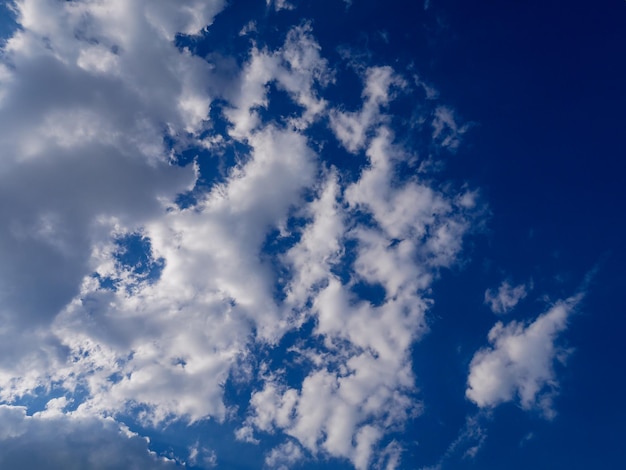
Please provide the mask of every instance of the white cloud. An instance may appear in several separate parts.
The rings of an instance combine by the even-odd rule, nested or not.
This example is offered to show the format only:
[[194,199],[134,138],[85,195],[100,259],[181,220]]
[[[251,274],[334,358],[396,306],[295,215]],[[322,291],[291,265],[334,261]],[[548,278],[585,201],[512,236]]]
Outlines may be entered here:
[[[288,302],[301,306],[313,303],[308,315],[315,317],[314,335],[321,341],[320,346],[291,349],[313,368],[299,386],[287,386],[278,373],[266,378],[264,386],[252,395],[250,416],[239,432],[241,439],[252,440],[252,430],[274,433],[278,429],[293,437],[313,455],[325,454],[350,460],[357,469],[370,468],[385,433],[402,427],[409,417],[418,415],[422,409],[416,394],[410,356],[410,346],[426,332],[425,314],[430,303],[427,293],[440,267],[452,264],[457,258],[464,233],[468,231],[472,205],[463,197],[439,192],[415,178],[403,182],[397,181],[396,168],[409,157],[393,141],[393,134],[383,123],[387,119],[381,114],[373,138],[360,140],[357,145],[366,145],[365,153],[370,163],[355,182],[345,187],[342,197],[334,171],[328,172],[314,199],[300,212],[308,219],[299,241],[285,256],[294,273],[288,287]],[[365,84],[364,101],[387,102],[389,83],[394,74],[390,69],[376,69]],[[382,304],[376,305],[359,298],[350,289],[358,281],[381,285],[385,292]],[[345,284],[332,270],[343,262],[345,240],[354,240],[356,245],[350,280]],[[388,468],[395,468],[401,451],[394,447],[384,453]],[[367,213],[373,219],[366,224],[355,221],[356,213]]]
[[257,31],[257,25],[256,21],[252,20],[251,20],[240,30],[239,34],[240,36],[244,36],[248,35],[252,33],[256,33]]
[[486,430],[482,422],[480,413],[479,414],[466,417],[465,425],[461,430],[457,438],[447,449],[446,455],[449,456],[456,452],[462,452],[463,458],[474,458],[485,442],[487,438]]
[[265,465],[270,468],[278,470],[289,470],[304,457],[302,450],[297,444],[292,441],[288,441],[271,450],[265,459]]
[[287,0],[266,0],[266,3],[268,7],[274,7],[275,11],[286,10],[292,10],[295,8],[293,4]]
[[416,86],[422,89],[425,95],[426,99],[433,100],[439,98],[439,91],[434,87],[430,84],[425,81],[419,76],[415,75],[414,77],[414,82]]
[[506,325],[499,321],[489,332],[488,338],[491,346],[477,351],[471,362],[467,385],[466,396],[481,408],[489,408],[504,402],[518,401],[524,409],[540,409],[549,419],[555,415],[552,405],[552,397],[556,393],[558,384],[554,369],[555,360],[562,360],[568,352],[557,344],[558,337],[567,327],[568,319],[580,299],[580,295],[557,303],[548,311],[528,325],[513,321]]
[[211,69],[205,61],[179,51],[169,39],[173,27],[189,33],[197,32],[197,21],[207,24],[222,2],[181,2],[179,15],[163,2],[67,2],[23,0],[15,2],[19,27],[3,46],[0,115],[0,201],[0,258],[0,313],[3,325],[0,335],[5,353],[0,360],[0,396],[10,399],[47,382],[45,370],[61,371],[68,357],[58,338],[50,334],[49,323],[80,290],[82,278],[91,272],[90,260],[94,245],[105,242],[116,224],[134,228],[163,213],[165,202],[194,185],[196,177],[193,167],[181,168],[169,164],[171,155],[164,142],[164,131],[173,135],[202,130],[210,98],[203,83]]
[[[193,420],[208,416],[223,417],[222,386],[253,330],[261,341],[273,341],[288,327],[272,297],[272,274],[259,256],[267,232],[285,221],[289,208],[299,200],[299,192],[314,182],[315,156],[300,133],[275,127],[247,128],[243,137],[252,148],[250,160],[231,170],[229,181],[216,187],[193,209],[181,211],[168,206],[175,195],[194,184],[196,170],[168,165],[170,155],[163,142],[163,131],[175,136],[204,129],[207,117],[212,69],[206,62],[174,47],[170,40],[175,29],[188,34],[198,34],[222,2],[185,2],[178,11],[168,3],[148,3],[145,8],[123,2],[53,4],[49,2],[18,2],[22,27],[4,47],[12,75],[3,83],[11,100],[4,102],[1,117],[6,121],[0,139],[8,156],[0,172],[2,200],[14,202],[0,206],[4,229],[0,229],[2,301],[5,318],[0,396],[9,402],[56,379],[70,390],[85,385],[91,394],[79,412],[125,409],[130,400],[150,406],[146,419],[159,421],[169,416],[184,416]],[[319,104],[309,87],[324,76],[325,64],[307,26],[295,28],[280,51],[264,55],[277,64],[268,79],[278,81],[313,116]],[[156,285],[130,278],[112,260],[111,236],[135,231],[139,227],[152,244],[154,255],[166,264]],[[131,295],[122,285],[116,293],[104,289],[88,274],[92,271],[124,280],[124,285],[133,286]],[[41,68],[45,68],[49,94],[40,94]],[[185,323],[172,313],[183,312]]]
[[303,216],[312,219],[302,232],[300,240],[285,254],[285,262],[292,268],[293,274],[287,290],[287,302],[298,308],[302,308],[323,282],[327,280],[331,268],[339,262],[343,253],[342,240],[345,230],[345,221],[346,215],[339,199],[340,187],[336,171],[330,171],[318,191],[318,197],[305,207]]
[[[0,206],[0,246],[3,262],[0,271],[3,287],[0,297],[4,310],[16,311],[29,320],[50,318],[76,293],[80,278],[86,273],[91,244],[110,229],[97,224],[100,217],[113,217],[139,225],[162,210],[162,201],[194,184],[193,168],[182,169],[168,165],[169,153],[163,142],[163,131],[169,128],[172,133],[200,130],[211,100],[202,84],[211,70],[204,61],[178,51],[168,38],[155,31],[153,23],[164,23],[163,29],[196,32],[196,22],[206,24],[222,2],[185,2],[180,7],[180,15],[165,2],[66,2],[23,0],[15,3],[20,27],[3,47],[2,110],[0,114],[0,150],[4,156],[0,165],[0,198],[11,203]],[[25,294],[33,289],[39,293],[35,296]]]
[[314,85],[326,86],[332,79],[332,75],[328,68],[326,60],[320,56],[320,47],[313,37],[311,25],[305,23],[290,30],[282,47],[274,52],[253,48],[241,74],[239,87],[230,91],[227,96],[232,105],[224,114],[233,125],[229,132],[232,137],[243,140],[261,124],[258,108],[268,108],[268,85],[273,83],[280,89],[288,93],[292,100],[304,109],[300,116],[281,117],[291,126],[302,131],[326,109],[326,102],[317,96]]
[[[133,401],[150,406],[146,419],[157,423],[171,416],[182,416],[194,421],[210,415],[223,420],[226,412],[222,398],[224,384],[232,366],[250,339],[273,342],[290,326],[272,296],[273,275],[259,256],[267,232],[281,223],[290,207],[298,201],[300,191],[312,182],[313,155],[302,136],[294,132],[268,127],[251,136],[249,141],[253,150],[249,161],[234,171],[228,182],[217,186],[195,207],[185,210],[172,210],[165,216],[145,225],[144,232],[151,240],[154,256],[164,259],[164,267],[158,282],[140,284],[130,296],[124,288],[116,292],[104,291],[96,284],[88,283],[81,294],[55,322],[55,333],[71,351],[103,349],[113,356],[104,373],[86,377],[92,396],[79,408],[114,411]],[[77,365],[92,371],[92,354],[77,361]],[[116,383],[108,382],[107,377],[114,373],[123,377]],[[290,151],[290,160],[284,161],[281,157],[284,151]]]
[[[287,383],[280,371],[261,371],[262,384],[251,396],[247,418],[237,432],[237,439],[255,443],[263,433],[281,433],[291,439],[267,455],[268,466],[288,466],[307,453],[348,459],[359,470],[375,465],[397,467],[402,447],[383,438],[421,412],[411,364],[411,345],[425,334],[431,287],[441,268],[455,264],[474,218],[475,193],[439,189],[419,175],[399,178],[399,169],[413,157],[396,141],[385,109],[407,82],[389,66],[364,68],[362,103],[357,111],[347,111],[321,96],[334,76],[308,23],[292,28],[278,50],[253,46],[241,69],[221,67],[174,46],[175,33],[199,35],[223,6],[221,1],[66,2],[23,0],[16,3],[21,27],[4,45],[0,75],[0,153],[0,202],[0,240],[0,400],[11,403],[54,386],[76,400],[76,410],[68,414],[64,401],[51,402],[48,411],[29,418],[21,408],[2,407],[12,427],[0,427],[0,439],[35,444],[48,451],[53,426],[68,440],[85,433],[85,450],[98,444],[86,435],[103,436],[107,453],[115,446],[135,446],[119,459],[145,454],[155,462],[141,437],[119,434],[120,424],[100,418],[123,413],[155,426],[175,420],[227,419],[223,386],[252,345],[273,349],[288,332],[312,321],[314,341],[291,349],[309,368],[300,383]],[[247,148],[221,181],[196,196],[196,201],[184,210],[172,203],[178,193],[192,188],[201,172],[198,164],[182,168],[170,164],[174,154],[165,141],[173,139],[176,150],[191,146],[224,149],[236,142]],[[368,165],[351,181],[312,150],[306,131],[313,122],[327,123],[341,145],[356,154],[362,151]],[[151,244],[147,265],[163,266],[153,280],[120,263],[116,238],[137,232]],[[454,149],[462,131],[449,108],[435,110],[434,140]],[[260,108],[270,108],[271,86],[286,94],[298,111],[266,120]],[[228,130],[217,136],[208,116],[215,97],[223,98]],[[198,442],[189,448],[189,460],[213,466],[218,457]],[[357,294],[359,283],[379,287],[384,293],[378,303]],[[286,246],[266,251],[267,244],[284,242]],[[105,279],[115,279],[116,289],[106,288]]]
[[507,313],[515,307],[520,301],[526,297],[527,293],[527,287],[523,284],[512,287],[506,280],[499,287],[497,291],[492,289],[486,290],[484,298],[486,304],[488,304],[493,312],[497,314],[503,314]]
[[432,136],[434,141],[439,143],[440,146],[449,150],[454,151],[459,147],[463,134],[465,134],[469,128],[469,124],[459,124],[458,119],[454,111],[450,107],[441,105],[436,108],[434,113],[434,117],[432,122],[433,132]]
[[216,467],[218,463],[217,459],[217,455],[215,451],[202,446],[201,447],[197,441],[194,446],[191,447],[189,452],[188,463],[195,466],[199,466],[205,469]]
[[0,405],[0,464],[1,468],[25,469],[40,468],[64,470],[69,468],[110,469],[177,469],[175,462],[158,456],[148,448],[148,440],[131,432],[111,419],[88,418],[72,417],[59,412],[46,411],[32,416],[27,416],[24,408]]
[[393,440],[383,448],[376,462],[375,468],[378,468],[388,470],[393,470],[397,468],[400,464],[403,451],[402,447],[397,441]]
[[332,109],[330,116],[331,128],[338,139],[347,150],[354,153],[362,149],[365,144],[371,129],[385,119],[382,110],[393,97],[393,88],[403,88],[407,84],[402,78],[394,74],[393,69],[387,65],[382,67],[373,67],[366,70],[365,75],[365,85],[362,93],[363,103],[360,111],[346,111],[338,109]]

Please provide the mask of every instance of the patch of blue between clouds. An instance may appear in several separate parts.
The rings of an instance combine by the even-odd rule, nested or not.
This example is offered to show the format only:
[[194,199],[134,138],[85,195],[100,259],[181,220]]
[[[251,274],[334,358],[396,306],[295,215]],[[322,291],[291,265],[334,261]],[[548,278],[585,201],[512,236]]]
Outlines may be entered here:
[[[116,250],[113,255],[119,271],[128,273],[138,282],[147,282],[151,284],[158,280],[164,267],[164,260],[161,258],[154,259],[153,255],[150,240],[141,233],[131,233],[122,235],[115,239]],[[102,276],[95,272],[92,276],[98,280],[103,289],[117,290],[122,279],[108,276]],[[130,289],[131,285],[126,287]]]

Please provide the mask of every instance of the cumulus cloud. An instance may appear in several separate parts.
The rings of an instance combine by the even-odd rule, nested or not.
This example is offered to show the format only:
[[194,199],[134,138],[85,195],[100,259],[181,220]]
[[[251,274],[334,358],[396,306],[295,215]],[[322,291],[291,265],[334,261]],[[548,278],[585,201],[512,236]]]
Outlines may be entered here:
[[93,249],[107,241],[118,226],[136,228],[163,213],[166,203],[195,184],[197,175],[193,165],[185,168],[170,164],[174,157],[165,140],[180,135],[193,140],[204,128],[211,98],[204,83],[211,72],[207,62],[177,49],[171,40],[175,33],[196,34],[211,21],[223,2],[185,1],[175,8],[168,2],[68,2],[20,0],[13,3],[19,28],[3,43],[0,79],[0,153],[0,201],[0,307],[2,346],[0,396],[9,401],[39,386],[47,388],[47,370],[62,375],[70,358],[60,339],[49,332],[56,315],[80,292],[83,278],[93,270]]
[[303,458],[303,453],[299,446],[292,441],[288,441],[271,450],[265,459],[265,465],[269,468],[280,470],[287,470],[291,468]]
[[[222,422],[233,415],[224,401],[225,385],[253,347],[272,352],[290,334],[309,324],[312,336],[289,350],[304,367],[299,381],[264,363],[248,375],[258,379],[235,437],[251,443],[261,441],[265,433],[280,433],[284,443],[267,453],[267,466],[288,467],[306,455],[345,458],[357,469],[398,466],[403,446],[385,437],[422,412],[412,368],[412,344],[427,332],[426,321],[433,283],[441,269],[455,265],[476,217],[475,192],[435,184],[421,173],[408,171],[415,157],[396,140],[387,109],[399,92],[410,90],[405,78],[390,66],[363,67],[362,103],[354,111],[326,100],[323,89],[336,80],[308,22],[292,27],[277,48],[254,43],[240,64],[223,70],[175,43],[180,35],[201,35],[224,5],[222,1],[84,1],[20,0],[14,3],[20,28],[5,42],[0,73],[0,183],[0,203],[0,401],[14,404],[27,395],[49,394],[52,387],[74,401],[71,413],[62,402],[51,402],[48,411],[30,416],[16,406],[0,408],[13,425],[1,427],[6,459],[33,458],[22,451],[28,443],[47,451],[53,427],[68,441],[86,436],[75,458],[95,468],[172,465],[148,453],[146,440],[124,432],[114,418],[123,415],[156,428],[173,420]],[[491,390],[481,379],[507,338],[533,338],[533,328],[513,325],[491,334],[494,347],[473,361],[468,396],[482,406],[508,397],[505,384]],[[181,168],[176,156],[187,147],[240,152],[221,179],[210,180],[200,160]],[[361,162],[350,179],[325,158],[323,144],[314,150],[309,128],[327,125],[327,135]],[[433,144],[454,149],[465,129],[451,109],[432,104]],[[83,460],[101,438],[106,451],[130,448],[116,457],[136,460],[103,462]],[[217,455],[198,442],[189,447],[189,462],[217,463]],[[269,116],[274,89],[295,105],[289,114]],[[125,260],[123,240],[140,239],[141,262]],[[179,194],[193,190],[193,202],[176,204]],[[362,293],[367,290],[381,292],[377,300]],[[268,2],[279,10],[288,2]],[[534,382],[547,381],[539,370]],[[219,97],[219,113],[210,112]],[[199,187],[200,176],[210,181]]]
[[518,303],[527,296],[527,289],[526,285],[522,284],[513,287],[506,281],[504,281],[497,290],[493,289],[488,289],[485,293],[484,300],[486,304],[488,304],[492,311],[497,314],[503,314],[507,313],[515,307]]
[[[150,406],[149,420],[158,422],[170,416],[184,416],[193,421],[210,415],[223,420],[226,411],[222,401],[223,387],[231,366],[243,350],[251,334],[256,331],[256,340],[273,342],[289,327],[272,295],[272,274],[258,256],[267,231],[280,223],[304,186],[311,183],[313,154],[299,134],[269,127],[249,138],[252,149],[251,159],[234,173],[229,182],[218,186],[193,208],[169,211],[166,215],[146,225],[143,232],[151,241],[154,256],[163,260],[164,267],[158,281],[136,285],[131,296],[125,288],[114,292],[104,289],[90,277],[80,295],[56,320],[55,331],[71,351],[106,350],[111,357],[108,373],[99,377],[89,375],[89,388],[94,394],[81,407],[115,411],[133,400]],[[92,371],[93,353],[75,361]],[[109,265],[105,257],[100,275],[105,278]],[[289,149],[291,158],[287,161],[281,160],[281,152]],[[109,381],[110,374],[120,375],[119,381]]]
[[405,81],[394,73],[392,68],[388,66],[368,68],[366,72],[365,85],[362,93],[363,103],[360,111],[347,111],[339,109],[332,110],[330,117],[331,128],[344,147],[349,151],[354,153],[362,149],[368,136],[368,132],[384,118],[382,110],[389,102],[393,95],[393,87],[402,87],[406,85]]
[[558,388],[558,382],[555,374],[554,365],[557,360],[563,361],[567,351],[557,343],[559,335],[567,328],[568,318],[574,310],[581,297],[579,295],[557,303],[551,308],[528,325],[514,321],[506,324],[499,322],[489,331],[488,338],[491,345],[476,352],[471,362],[467,385],[466,396],[481,408],[490,408],[504,402],[516,401],[525,409],[540,409],[548,419],[555,415],[552,405],[552,399]]
[[187,462],[188,463],[194,466],[199,466],[202,468],[212,468],[217,466],[217,455],[215,451],[201,446],[196,441],[195,445],[190,448],[189,456]]
[[173,469],[178,467],[175,462],[157,456],[148,449],[148,441],[132,432],[112,419],[88,418],[73,417],[65,414],[55,408],[59,403],[52,403],[46,411],[31,416],[27,415],[23,407],[0,405],[0,464],[4,468],[40,468],[63,470],[73,468],[104,469]]
[[268,85],[274,84],[280,89],[288,93],[292,100],[305,110],[298,116],[277,116],[292,126],[301,130],[307,127],[326,107],[326,101],[318,96],[314,85],[326,86],[332,79],[332,74],[328,67],[327,62],[320,54],[320,47],[313,37],[310,24],[305,23],[290,30],[282,47],[275,51],[253,48],[241,74],[239,87],[232,90],[227,96],[232,105],[224,112],[232,126],[229,132],[232,137],[243,140],[262,123],[258,109],[268,107]]
[[[157,421],[173,413],[195,419],[207,415],[222,417],[221,388],[230,367],[254,327],[260,337],[270,341],[284,325],[272,298],[271,275],[258,257],[266,232],[283,221],[300,191],[314,180],[314,156],[301,134],[271,126],[243,136],[251,149],[249,162],[231,170],[230,181],[213,189],[193,210],[179,210],[170,204],[176,194],[192,187],[198,169],[173,167],[164,137],[197,136],[207,120],[211,68],[206,62],[174,47],[171,41],[174,29],[187,34],[198,34],[221,3],[187,2],[174,11],[169,3],[148,3],[145,8],[116,2],[100,3],[67,2],[50,10],[48,17],[30,1],[15,3],[22,28],[5,45],[6,58],[12,70],[5,85],[11,98],[3,103],[4,144],[14,159],[3,160],[2,199],[14,202],[2,205],[2,314],[6,316],[3,346],[6,351],[1,395],[10,401],[53,380],[60,380],[71,390],[84,385],[93,395],[80,409],[122,409],[129,399],[152,406],[151,419]],[[310,83],[323,65],[308,27],[300,27],[288,36],[286,46],[277,53],[289,68],[274,71],[298,101],[311,99],[302,83]],[[157,285],[127,277],[113,261],[112,237],[139,229],[165,267]],[[100,64],[103,54],[116,62],[110,70],[91,70],[81,61],[88,52]],[[36,101],[40,74],[35,68],[44,66],[51,93]],[[115,292],[102,287],[98,279],[124,279]],[[22,326],[41,320],[26,342]],[[186,322],[170,315],[175,311],[184,311]],[[169,322],[177,327],[164,337]],[[97,42],[110,48],[91,50]],[[193,397],[198,388],[206,392]]]
[[169,39],[175,31],[198,32],[198,22],[205,26],[219,8],[220,2],[185,2],[178,15],[164,2],[63,2],[23,0],[14,3],[20,28],[4,43],[1,84],[0,145],[3,157],[0,167],[0,198],[11,203],[1,205],[0,249],[2,258],[0,302],[4,312],[11,312],[11,320],[22,318],[29,322],[48,321],[77,291],[81,277],[88,273],[91,244],[109,233],[108,220],[117,219],[126,224],[141,224],[162,210],[162,200],[170,198],[192,186],[195,180],[193,169],[170,166],[170,153],[164,142],[164,130],[174,133],[199,131],[206,116],[210,99],[202,83],[210,69],[205,62],[177,50]]
[[[357,470],[368,468],[374,460],[374,452],[388,430],[401,428],[408,418],[419,415],[422,407],[417,399],[410,359],[410,345],[426,332],[425,317],[429,304],[426,294],[439,268],[455,262],[472,215],[468,204],[458,204],[463,198],[437,191],[416,178],[402,182],[397,180],[395,168],[409,157],[393,142],[393,136],[382,115],[372,139],[358,136],[359,145],[368,145],[364,153],[370,164],[361,172],[359,179],[339,192],[335,172],[328,173],[315,198],[303,211],[309,220],[302,230],[300,241],[285,254],[294,275],[288,286],[288,300],[299,306],[313,304],[309,313],[315,320],[314,335],[320,340],[319,345],[296,350],[313,369],[298,386],[290,386],[275,373],[267,379],[264,386],[253,394],[248,422],[237,432],[240,439],[253,440],[253,431],[272,432],[278,429],[295,438],[313,455],[324,453],[350,460]],[[391,70],[376,70],[366,75],[363,95],[366,104],[374,98],[387,100]],[[385,294],[380,306],[359,298],[350,290],[356,281],[381,286]],[[344,260],[347,240],[355,242],[352,278],[346,282],[334,273]],[[394,447],[386,453],[391,469],[399,457],[399,450]],[[357,213],[366,213],[373,219],[368,224],[355,222]],[[338,141],[344,142],[344,134],[338,133]]]

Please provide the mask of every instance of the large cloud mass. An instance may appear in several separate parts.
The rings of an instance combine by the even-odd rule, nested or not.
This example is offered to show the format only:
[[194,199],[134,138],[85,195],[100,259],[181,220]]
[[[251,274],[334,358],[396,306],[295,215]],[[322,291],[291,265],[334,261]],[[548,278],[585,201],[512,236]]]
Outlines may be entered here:
[[0,405],[0,444],[2,448],[0,455],[0,464],[3,468],[20,469],[46,468],[51,470],[82,469],[114,470],[123,468],[131,470],[150,469],[171,469],[176,468],[175,462],[158,456],[149,451],[147,440],[120,426],[112,419],[86,418],[74,418],[66,416],[53,408],[59,404],[57,398],[46,411],[28,417],[24,408]]

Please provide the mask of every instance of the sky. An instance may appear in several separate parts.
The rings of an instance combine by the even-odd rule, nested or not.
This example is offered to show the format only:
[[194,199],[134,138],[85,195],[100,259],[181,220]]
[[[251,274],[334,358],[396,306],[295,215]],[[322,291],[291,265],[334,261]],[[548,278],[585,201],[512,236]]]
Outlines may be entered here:
[[412,2],[363,0],[13,0],[0,2],[0,467],[20,469],[482,469],[625,468],[625,343],[626,185],[624,181],[626,146],[626,4],[622,0],[509,2],[442,0]]

